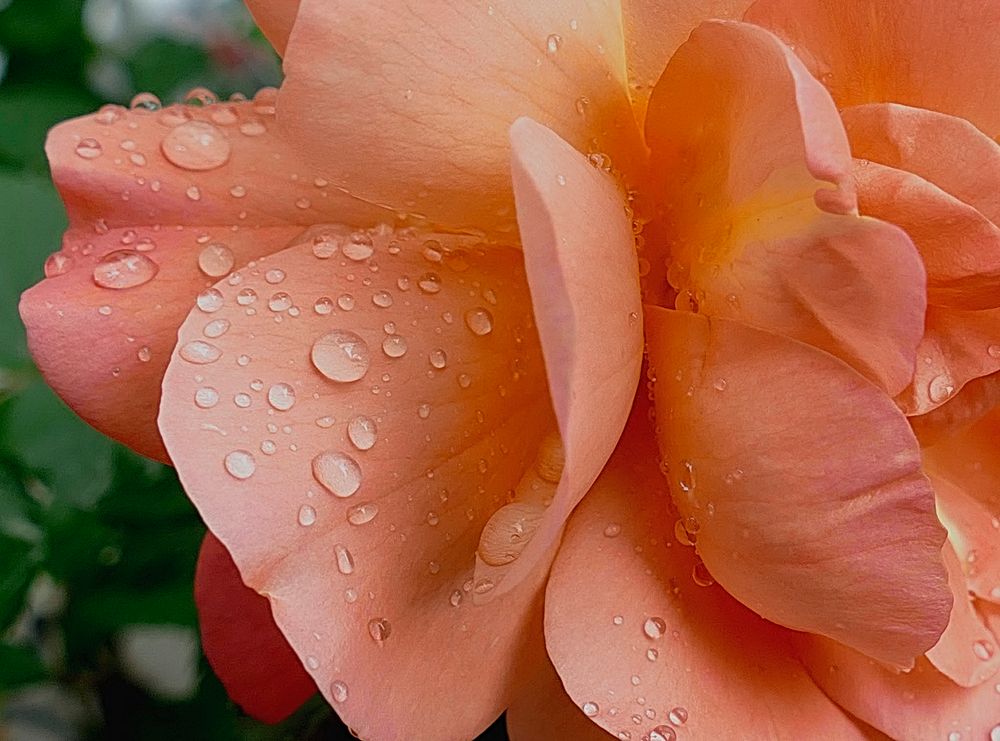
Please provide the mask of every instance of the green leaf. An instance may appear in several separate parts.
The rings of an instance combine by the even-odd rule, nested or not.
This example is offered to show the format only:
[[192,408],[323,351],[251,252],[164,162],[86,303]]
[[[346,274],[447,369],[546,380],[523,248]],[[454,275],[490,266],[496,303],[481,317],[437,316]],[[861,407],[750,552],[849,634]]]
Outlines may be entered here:
[[0,690],[8,690],[48,679],[48,673],[35,651],[28,647],[11,645],[7,643],[0,643]]
[[44,149],[47,132],[54,125],[64,120],[92,112],[97,105],[95,98],[81,88],[61,85],[7,85],[0,87],[0,161],[6,162],[8,167],[31,170],[44,177],[48,171]]
[[38,570],[38,549],[33,545],[22,540],[0,535],[0,635],[23,610],[25,598],[29,588]]

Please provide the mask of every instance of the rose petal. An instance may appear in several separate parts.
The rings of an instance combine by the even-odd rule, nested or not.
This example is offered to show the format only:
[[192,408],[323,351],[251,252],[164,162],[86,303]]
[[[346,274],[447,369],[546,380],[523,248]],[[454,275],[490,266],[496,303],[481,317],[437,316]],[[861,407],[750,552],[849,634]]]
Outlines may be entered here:
[[963,119],[934,111],[891,103],[855,106],[841,112],[854,157],[868,160],[913,173],[981,212],[988,219],[994,222],[1000,221],[1000,145]]
[[[785,45],[764,30],[742,23],[712,22],[702,24],[671,60],[652,97],[646,131],[666,210],[663,217],[670,227],[670,282],[684,300],[708,315],[733,318],[812,344],[841,358],[894,395],[903,389],[912,377],[915,349],[923,329],[926,276],[914,247],[901,230],[877,221],[856,218],[848,143],[832,100]],[[894,275],[894,291],[884,291],[884,275]]]
[[657,376],[655,388],[661,448],[675,485],[674,498],[683,516],[699,523],[698,549],[712,575],[736,598],[766,618],[793,629],[828,635],[890,665],[905,667],[934,644],[946,626],[951,599],[939,554],[945,535],[934,514],[932,489],[921,471],[919,449],[904,417],[881,391],[838,360],[807,345],[736,322],[647,307],[648,356]]
[[267,600],[243,584],[236,567],[223,545],[208,533],[200,551],[194,586],[201,630],[202,648],[215,673],[223,683],[230,697],[250,715],[264,722],[275,723],[284,720],[316,692],[316,685],[275,624]]
[[739,19],[754,0],[676,0],[666,3],[659,0],[623,0],[622,10],[629,78],[629,88],[640,125],[644,119],[649,97],[667,62],[695,28],[704,21],[712,19]]
[[[997,650],[996,638],[985,625],[976,610],[970,597],[962,564],[951,547],[947,544],[943,550],[945,564],[949,574],[949,581],[954,597],[951,615],[948,626],[935,646],[927,652],[927,657],[936,668],[962,687],[974,687],[994,676],[1000,667],[1000,654]],[[935,481],[935,488],[940,492],[943,488]]]
[[921,7],[917,13],[909,0],[887,0],[876,3],[865,0],[758,0],[746,13],[745,20],[773,30],[795,48],[812,72],[825,83],[841,109],[866,103],[893,102],[963,117],[992,138],[1000,134],[1000,110],[992,96],[983,95],[981,80],[995,78],[1000,57],[1000,42],[993,30],[1000,21],[1000,8],[989,0],[964,0]]
[[279,55],[283,54],[297,14],[300,0],[244,0],[258,26],[271,43]]
[[[307,225],[334,215],[358,224],[373,223],[383,214],[316,180],[307,165],[293,157],[274,135],[261,101],[205,106],[175,106],[158,112],[108,106],[95,114],[58,125],[50,134],[47,145],[54,179],[66,204],[71,224],[61,252],[49,259],[48,278],[25,293],[20,306],[33,356],[52,387],[88,422],[146,455],[165,461],[166,455],[155,424],[160,382],[180,324],[197,297],[232,266],[282,248]],[[128,250],[137,270],[126,289],[116,290],[95,285],[94,270],[107,254]],[[198,267],[203,254],[221,244],[229,253],[218,253],[206,270]],[[153,271],[156,277],[139,282]]]
[[[994,518],[1000,518],[1000,456],[997,455],[997,441],[1000,437],[1000,408],[995,408],[992,412],[970,427],[957,434],[939,440],[931,447],[924,450],[924,458],[929,469],[957,485],[967,494],[983,505]],[[1000,519],[990,524],[1000,530]]]
[[[193,313],[180,330],[179,349],[166,373],[160,427],[183,484],[214,533],[227,545],[247,584],[270,599],[276,621],[338,714],[363,737],[469,738],[488,727],[507,705],[521,640],[535,620],[547,563],[490,606],[474,607],[473,594],[489,591],[491,584],[473,579],[475,556],[485,524],[507,500],[508,492],[543,476],[534,465],[542,435],[555,427],[519,249],[477,243],[473,238],[381,229],[351,236],[329,226],[344,241],[335,255],[310,239],[240,271],[241,284],[222,287],[226,304],[216,315],[232,322],[228,333],[210,341],[216,350],[189,344],[203,342],[203,318]],[[532,511],[494,524],[498,537],[530,529]],[[219,403],[201,410],[196,402],[205,387],[217,391]],[[239,296],[251,288],[259,297],[252,304]]]
[[359,197],[393,206],[397,211],[424,214],[434,223],[483,230],[514,231],[507,128],[521,115],[530,116],[553,129],[580,150],[608,153],[619,170],[630,171],[641,156],[641,144],[626,92],[624,50],[616,5],[588,3],[569,14],[562,5],[521,0],[494,5],[450,1],[401,5],[397,2],[302,0],[297,27],[285,56],[286,79],[279,102],[279,119],[303,152],[321,165],[327,177]]
[[551,551],[568,516],[599,475],[625,425],[637,385],[642,357],[642,334],[638,268],[630,222],[624,208],[624,199],[612,180],[551,131],[528,119],[520,119],[511,129],[513,152],[512,170],[527,276],[566,463],[546,516],[519,559],[499,570],[479,565],[476,574],[489,575],[502,592],[533,569],[537,560]]
[[911,426],[923,446],[930,446],[946,437],[958,434],[967,427],[977,422],[995,408],[1000,407],[1000,372],[969,381],[959,393],[944,404],[925,414],[910,417]]
[[997,712],[998,693],[992,683],[988,682],[973,688],[963,688],[935,669],[926,658],[919,658],[914,669],[906,674],[887,669],[861,654],[827,639],[814,636],[803,636],[801,654],[813,678],[833,700],[852,713],[895,739],[987,739],[990,733],[1000,734],[1000,716]]
[[988,309],[1000,306],[1000,230],[979,211],[915,174],[861,159],[855,169],[861,211],[866,215],[885,220],[904,229],[917,248],[927,271],[929,304],[966,309]]
[[717,586],[700,586],[694,551],[674,541],[667,484],[657,470],[652,431],[637,414],[605,472],[574,514],[553,568],[546,596],[546,641],[550,655],[573,701],[599,725],[616,737],[644,738],[659,726],[664,738],[671,739],[670,728],[681,738],[863,738],[844,714],[821,693],[789,651],[790,632],[760,619]]

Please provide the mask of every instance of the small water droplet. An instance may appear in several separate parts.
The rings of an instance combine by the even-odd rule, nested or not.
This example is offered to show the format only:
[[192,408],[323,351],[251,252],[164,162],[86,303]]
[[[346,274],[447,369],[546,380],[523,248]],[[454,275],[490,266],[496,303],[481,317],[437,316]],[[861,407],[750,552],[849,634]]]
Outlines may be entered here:
[[649,741],[676,741],[677,735],[673,728],[666,725],[659,725],[651,730],[649,736]]
[[201,197],[201,193],[200,189],[196,186],[190,186],[185,191],[186,195],[190,200],[195,201],[200,201]]
[[459,607],[463,599],[463,595],[462,591],[455,589],[449,597],[449,603],[454,607]]
[[418,406],[418,416],[422,419],[428,419],[431,413],[431,409],[430,405],[426,403],[423,403]]
[[276,268],[268,270],[265,274],[265,281],[273,285],[278,284],[284,281],[286,276],[285,271]]
[[84,159],[90,160],[95,159],[101,156],[103,152],[102,144],[93,138],[83,138],[76,146],[75,150],[77,155]]
[[355,333],[347,330],[335,330],[322,336],[314,342],[311,353],[312,362],[318,371],[331,380],[343,383],[357,381],[367,373],[370,363],[370,353],[367,343]]
[[236,479],[245,480],[251,477],[256,472],[256,462],[253,454],[245,450],[236,450],[229,453],[225,456],[224,463],[227,472]]
[[256,302],[258,295],[254,289],[250,288],[246,288],[239,291],[236,298],[237,302],[240,306],[248,306]]
[[604,532],[605,537],[612,538],[617,537],[621,532],[621,528],[620,524],[616,523],[610,523],[605,527]]
[[992,344],[987,347],[987,352],[990,357],[996,359],[1000,359],[1000,344]]
[[990,741],[1000,741],[1000,724],[994,726],[990,731],[989,737]]
[[374,251],[373,241],[371,237],[362,232],[355,232],[345,243],[342,248],[342,253],[349,259],[353,261],[362,261],[368,259],[373,255]]
[[481,560],[491,566],[500,566],[508,564],[517,559],[529,542],[541,523],[545,511],[541,506],[518,502],[513,502],[497,510],[483,528],[477,552]]
[[199,408],[208,409],[216,406],[219,400],[219,393],[214,387],[204,387],[197,390],[195,394],[195,403]]
[[715,583],[713,578],[702,560],[698,560],[692,568],[692,579],[699,587],[707,587],[711,586]]
[[391,625],[389,621],[384,618],[372,618],[368,623],[368,630],[371,637],[378,643],[384,642],[391,635]]
[[646,656],[649,661],[653,662],[657,660],[659,656],[658,650],[654,648],[649,648],[646,652]]
[[146,284],[155,277],[160,267],[148,256],[133,250],[118,250],[105,255],[95,266],[93,270],[93,281],[98,286],[111,289],[127,289]]
[[400,358],[406,354],[408,347],[407,341],[402,336],[396,335],[390,335],[383,340],[382,346],[384,354],[391,358]]
[[215,339],[225,334],[231,328],[231,323],[225,319],[217,319],[207,323],[203,329],[203,334],[210,339]]
[[561,186],[566,186],[567,182],[567,180],[565,176],[561,174],[558,174],[556,180],[557,178],[557,183]]
[[664,634],[666,630],[666,625],[663,619],[657,616],[653,616],[646,619],[643,625],[643,632],[648,638],[656,640],[660,639]]
[[212,243],[203,248],[198,258],[198,267],[206,276],[218,278],[229,274],[233,268],[235,261],[234,253],[227,245],[220,243]]
[[187,343],[181,347],[179,355],[182,359],[190,363],[201,365],[215,363],[222,355],[222,351],[214,345],[200,340],[196,340]]
[[318,482],[337,497],[344,498],[354,495],[360,487],[362,482],[362,472],[360,466],[353,458],[346,454],[338,451],[324,451],[313,458],[312,465],[313,475]]
[[943,402],[951,396],[955,390],[955,386],[949,377],[943,373],[934,377],[930,382],[928,388],[928,393],[932,402],[937,403]]
[[284,292],[277,292],[271,296],[268,302],[269,309],[275,312],[283,312],[288,310],[292,307],[293,303],[292,299],[288,293]]
[[231,147],[224,133],[214,125],[204,121],[188,121],[172,129],[161,142],[161,151],[167,160],[178,167],[192,171],[207,171],[223,166],[230,159]]
[[375,444],[377,437],[377,428],[374,420],[369,417],[362,415],[357,415],[350,420],[348,424],[348,436],[352,444],[359,450],[365,451],[371,449]]
[[421,276],[418,281],[418,286],[424,293],[433,295],[439,293],[441,289],[441,279],[439,275],[432,272],[428,272]]
[[375,306],[382,308],[387,308],[392,306],[393,302],[392,294],[385,290],[374,293],[372,297],[372,301]]
[[685,724],[688,718],[688,711],[683,707],[678,706],[671,709],[668,713],[668,719],[670,723],[677,726],[681,726]]
[[252,399],[249,394],[241,392],[234,395],[234,403],[237,407],[242,408],[249,408],[252,404]]
[[73,259],[70,257],[61,253],[52,253],[46,260],[44,264],[44,271],[45,277],[50,278],[65,274],[73,267]]
[[599,707],[596,703],[588,701],[582,704],[581,708],[585,715],[589,717],[594,717],[598,715],[599,711]]
[[333,310],[334,304],[332,300],[328,297],[319,297],[314,304],[313,309],[316,314],[323,316],[331,314]]
[[335,544],[334,550],[338,571],[344,575],[349,575],[353,573],[355,569],[355,564],[353,556],[347,547],[341,544]]
[[248,120],[240,125],[239,130],[243,135],[253,137],[261,136],[267,132],[267,128],[265,124],[258,120]]
[[470,387],[472,382],[472,376],[466,373],[461,373],[457,378],[458,383],[461,388],[466,389]]
[[465,312],[465,322],[468,328],[477,336],[482,336],[490,334],[493,329],[493,317],[490,311],[482,307],[476,307]]
[[444,350],[440,349],[436,349],[429,352],[428,359],[433,368],[442,369],[446,367],[447,363],[447,356]]
[[296,395],[293,387],[286,383],[276,383],[269,388],[267,397],[270,405],[277,410],[282,411],[288,411],[295,405]]
[[343,294],[337,298],[337,304],[340,309],[346,311],[351,311],[355,306],[355,298],[349,294]]
[[377,515],[379,510],[377,505],[373,503],[367,503],[350,507],[347,512],[347,519],[350,524],[360,526],[371,522]]
[[973,647],[973,651],[979,660],[987,661],[991,659],[995,652],[993,644],[986,640],[981,639],[974,642]]
[[348,686],[342,680],[336,680],[331,685],[331,695],[334,701],[338,703],[344,703],[348,698]]
[[300,509],[298,515],[298,520],[299,524],[305,527],[311,526],[316,522],[317,516],[316,510],[311,505],[303,505]]
[[562,37],[558,34],[550,34],[547,38],[546,43],[546,47],[549,54],[553,54],[557,53],[562,42]]
[[142,346],[137,352],[137,359],[141,362],[149,362],[152,356],[151,349],[147,346]]

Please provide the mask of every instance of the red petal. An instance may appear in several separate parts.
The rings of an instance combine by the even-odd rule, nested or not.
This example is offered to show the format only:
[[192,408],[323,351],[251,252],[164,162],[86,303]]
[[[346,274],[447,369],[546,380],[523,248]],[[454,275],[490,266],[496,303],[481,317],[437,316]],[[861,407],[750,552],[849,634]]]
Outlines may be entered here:
[[268,601],[243,584],[238,571],[225,547],[209,533],[202,544],[195,576],[195,596],[198,607],[203,652],[232,699],[250,715],[264,722],[277,723],[289,716],[317,691],[315,684],[275,624]]

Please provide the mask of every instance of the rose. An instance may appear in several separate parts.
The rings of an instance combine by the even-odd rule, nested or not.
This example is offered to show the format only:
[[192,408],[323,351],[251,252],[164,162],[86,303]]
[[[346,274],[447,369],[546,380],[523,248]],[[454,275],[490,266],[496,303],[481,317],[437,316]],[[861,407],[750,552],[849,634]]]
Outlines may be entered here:
[[[948,403],[924,421],[925,456],[891,398],[910,387],[939,297],[988,313],[990,270],[983,250],[962,246],[967,274],[939,273],[916,224],[906,222],[924,259],[901,229],[855,213],[885,190],[854,179],[835,86],[870,67],[816,67],[818,41],[796,43],[794,19],[848,21],[872,34],[888,27],[921,39],[931,14],[912,24],[874,24],[865,4],[823,15],[823,5],[757,3],[741,23],[705,23],[673,54],[700,20],[746,7],[627,5],[627,48],[612,10],[438,4],[419,8],[309,1],[257,10],[279,49],[289,37],[283,91],[243,103],[147,112],[110,109],[55,129],[48,150],[72,219],[66,247],[22,304],[34,352],[51,382],[87,419],[148,453],[166,455],[152,421],[160,405],[160,430],[187,490],[254,590],[266,595],[286,639],[271,636],[267,676],[247,674],[247,644],[269,628],[268,613],[242,589],[216,540],[205,542],[198,586],[206,648],[233,694],[256,713],[277,718],[317,686],[365,737],[468,738],[507,706],[513,736],[556,738],[611,734],[671,738],[681,726],[696,737],[861,735],[847,712],[895,736],[986,732],[998,721],[989,675],[997,670],[988,600],[995,580],[987,488],[997,457],[982,448],[996,414],[969,425],[992,405],[988,380],[958,392],[963,381],[996,371],[943,349]],[[621,440],[641,359],[640,273],[656,420],[655,435],[641,403]],[[956,59],[942,90],[956,87],[968,55],[952,40],[933,59]],[[628,63],[635,114],[645,118],[646,164],[623,77]],[[544,599],[545,643],[571,704],[540,646],[541,590],[554,557]],[[637,222],[611,172],[636,193]],[[983,9],[968,2],[948,9],[976,19]],[[631,233],[643,226],[641,255],[635,260]],[[934,515],[935,489],[950,542]],[[557,551],[561,527],[584,493]],[[667,478],[655,466],[657,438]]]

